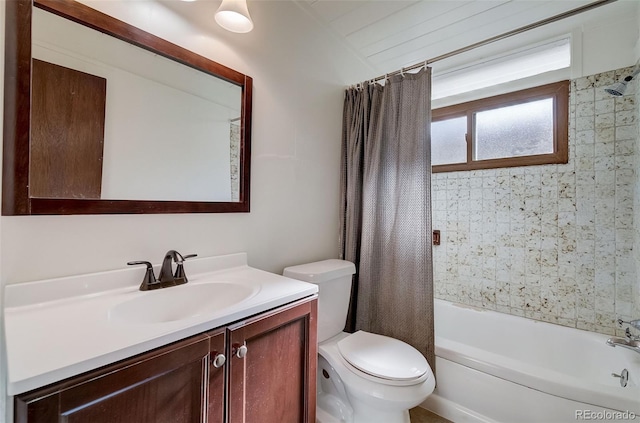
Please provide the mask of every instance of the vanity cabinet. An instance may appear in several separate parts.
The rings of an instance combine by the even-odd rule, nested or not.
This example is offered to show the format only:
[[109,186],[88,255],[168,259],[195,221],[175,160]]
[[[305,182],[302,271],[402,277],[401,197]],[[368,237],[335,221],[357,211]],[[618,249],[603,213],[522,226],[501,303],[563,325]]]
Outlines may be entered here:
[[93,423],[122,422],[166,422],[183,423],[203,421],[202,393],[207,383],[203,370],[207,368],[209,352],[209,336],[199,335],[159,349],[42,389],[16,397],[15,418],[16,423],[89,422]]
[[[225,400],[226,402],[225,388],[226,352],[226,329],[215,331],[209,333],[210,339],[210,350],[208,360],[208,379],[207,390],[205,390],[207,399],[204,401],[207,408],[207,419],[198,420],[198,422],[215,423],[225,423]],[[222,365],[218,364],[223,356],[225,361]]]
[[207,332],[78,376],[15,397],[15,423],[287,423],[315,423],[316,369],[316,299],[312,296],[230,325]]
[[305,308],[295,307],[273,311],[239,323],[228,328],[232,355],[229,361],[229,423],[291,423],[304,422],[315,423],[316,391],[317,333],[315,329],[315,315],[316,301],[306,304]]

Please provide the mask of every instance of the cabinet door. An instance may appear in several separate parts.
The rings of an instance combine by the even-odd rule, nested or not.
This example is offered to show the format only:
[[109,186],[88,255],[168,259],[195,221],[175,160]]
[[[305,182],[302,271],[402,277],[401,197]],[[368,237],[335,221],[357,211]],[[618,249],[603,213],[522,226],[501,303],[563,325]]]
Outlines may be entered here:
[[315,423],[316,374],[317,352],[316,317],[317,300],[313,297],[256,317],[229,327],[230,348],[229,365],[229,423]]
[[209,362],[209,336],[200,335],[107,367],[16,398],[15,420],[19,423],[158,423],[204,423],[206,413],[206,398]]
[[209,372],[208,395],[208,414],[207,423],[224,423],[226,398],[225,391],[225,370],[227,367],[226,363],[227,357],[226,358],[225,328],[217,331],[209,333],[210,339],[210,355]]

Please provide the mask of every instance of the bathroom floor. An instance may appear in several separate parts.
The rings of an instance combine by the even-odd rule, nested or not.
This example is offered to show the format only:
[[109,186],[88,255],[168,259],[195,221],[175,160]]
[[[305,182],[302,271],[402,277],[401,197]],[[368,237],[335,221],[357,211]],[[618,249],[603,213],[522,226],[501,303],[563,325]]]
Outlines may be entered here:
[[417,407],[410,410],[411,423],[453,423],[448,420],[441,417],[431,412],[419,407]]

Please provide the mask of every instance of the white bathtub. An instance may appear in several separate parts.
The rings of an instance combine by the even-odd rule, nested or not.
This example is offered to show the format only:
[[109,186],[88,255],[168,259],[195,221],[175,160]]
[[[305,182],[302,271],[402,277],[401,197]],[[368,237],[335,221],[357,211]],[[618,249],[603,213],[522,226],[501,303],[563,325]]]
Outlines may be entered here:
[[[607,336],[495,312],[477,309],[440,300],[435,300],[436,360],[436,389],[422,406],[455,422],[546,423],[560,423],[584,420],[617,421],[640,421],[640,354],[620,347],[613,348],[605,344]],[[630,378],[627,387],[623,388],[612,373],[619,374],[624,368],[628,369]]]

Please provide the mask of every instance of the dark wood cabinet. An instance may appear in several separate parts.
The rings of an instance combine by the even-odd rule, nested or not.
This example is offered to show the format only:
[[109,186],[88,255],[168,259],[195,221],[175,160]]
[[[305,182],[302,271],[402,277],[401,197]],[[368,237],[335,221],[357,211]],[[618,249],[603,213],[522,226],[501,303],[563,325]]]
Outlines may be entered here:
[[304,299],[231,325],[198,335],[64,381],[15,397],[15,423],[290,423],[315,423],[316,327],[316,299]]
[[15,418],[16,423],[81,423],[135,423],[139,422],[174,423],[203,422],[204,404],[201,392],[206,391],[209,350],[209,336],[199,335],[142,355],[37,391],[16,397]]
[[284,423],[315,422],[317,344],[316,325],[316,301],[290,306],[250,319],[229,327],[229,334],[231,351],[229,363],[229,423]]
[[226,399],[225,388],[226,350],[226,330],[222,329],[210,333],[209,378],[207,398],[208,398],[207,405],[207,423],[225,423],[225,403]]

